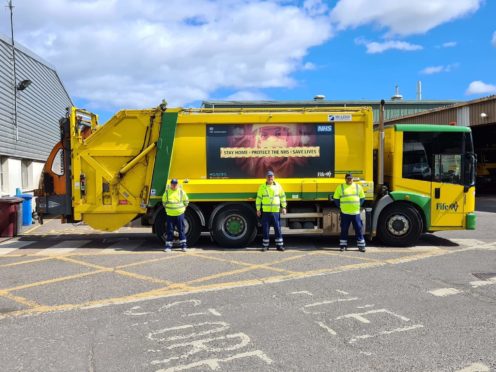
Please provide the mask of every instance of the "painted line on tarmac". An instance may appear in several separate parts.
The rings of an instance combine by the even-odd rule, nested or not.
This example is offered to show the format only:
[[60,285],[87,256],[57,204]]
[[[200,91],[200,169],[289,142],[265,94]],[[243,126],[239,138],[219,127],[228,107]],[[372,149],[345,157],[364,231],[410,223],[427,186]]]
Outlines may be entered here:
[[[175,296],[182,296],[196,293],[200,293],[268,284],[277,283],[293,280],[339,273],[370,268],[399,264],[457,252],[459,251],[434,250],[432,251],[414,255],[406,260],[387,260],[379,262],[367,262],[348,265],[333,268],[321,269],[284,275],[278,275],[270,277],[212,284],[195,287],[191,287],[184,283],[177,283],[161,288],[128,296],[98,300],[77,304],[66,304],[50,306],[43,305],[35,308],[16,311],[0,315],[0,319],[24,316],[30,316],[56,312],[62,312],[74,310],[81,310],[92,309],[116,305],[139,302]],[[94,272],[75,275],[71,277],[91,275],[98,272],[98,270]],[[47,281],[45,283],[65,280],[65,278],[60,278]],[[66,260],[73,260],[66,256],[61,256],[57,259]],[[79,261],[87,266],[99,267],[99,266]],[[114,271],[114,268],[108,268],[100,271]],[[22,286],[25,287],[40,285],[39,283]],[[293,259],[288,257],[287,260]],[[313,252],[309,254],[317,254]]]
[[68,241],[63,241],[49,248],[44,249],[36,253],[38,255],[61,255],[66,254],[72,252],[90,242],[92,240],[70,240]]
[[[34,263],[44,261],[51,260],[54,258],[50,257],[43,257],[41,258],[40,258],[15,262],[7,264],[0,265],[0,268],[5,267],[9,267],[21,265],[26,264]],[[29,257],[31,256],[26,256]]]
[[475,246],[484,245],[487,243],[477,239],[465,239],[459,238],[461,239],[455,238],[449,240],[461,246]]
[[31,308],[35,308],[41,306],[40,304],[36,302],[20,296],[14,295],[13,294],[6,291],[0,291],[0,296],[8,299],[17,303],[27,306]]
[[488,372],[490,371],[490,367],[481,363],[474,363],[462,369],[455,371],[458,372]]
[[6,248],[0,247],[0,255],[6,255],[10,253],[11,252],[18,250],[18,248]]
[[98,270],[100,270],[114,273],[131,278],[158,284],[169,286],[176,283],[170,281],[156,278],[143,275],[122,270],[111,267],[107,267],[90,263],[83,261],[77,260],[73,258],[62,256],[57,256],[56,259],[72,263],[77,264]]
[[431,294],[438,297],[446,297],[452,295],[458,294],[464,292],[455,288],[439,288],[437,289],[427,291]]
[[[0,254],[6,254],[16,250],[27,246],[33,244],[33,241],[24,241],[17,240],[13,241],[7,241],[0,244]],[[6,253],[1,253],[4,252]]]
[[127,264],[118,266],[116,266],[116,269],[122,269],[146,264],[159,262],[162,261],[166,261],[179,258],[184,256],[184,254],[178,254],[174,255],[168,254],[164,254],[163,256],[159,258],[149,259],[132,263]]
[[[190,257],[191,256],[227,263],[244,266],[249,268],[256,269],[264,269],[290,274],[295,274],[295,272],[293,271],[282,269],[272,267],[273,264],[277,263],[277,261],[269,264],[256,264],[248,263],[241,261],[222,258],[216,257],[211,257],[203,254],[195,253],[189,253]],[[286,257],[285,260],[295,259],[293,257]],[[306,255],[301,255],[296,257],[302,257]]]
[[43,226],[45,226],[51,223],[56,220],[54,219],[49,219],[46,223],[42,224],[38,224],[38,225],[31,228],[23,232],[22,231],[22,235],[24,235],[29,234]]
[[[359,263],[361,264],[350,265],[308,273],[275,276],[271,277],[241,281],[207,285],[196,287],[185,287],[180,283],[157,289],[128,296],[86,302],[79,304],[66,304],[50,306],[43,305],[35,308],[17,311],[0,315],[0,319],[39,315],[49,313],[92,309],[116,305],[126,304],[177,296],[182,296],[190,294],[202,293],[227,289],[248,287],[273,283],[278,283],[291,280],[337,273],[366,268],[375,267],[386,265],[385,263]],[[96,271],[88,274],[94,274]]]
[[469,283],[472,287],[472,288],[476,288],[489,285],[496,284],[496,276],[494,277],[488,278],[487,280],[477,281],[473,281]]
[[362,252],[360,255],[352,256],[348,253],[348,254],[340,252],[319,251],[315,254],[334,256],[347,258],[372,262],[382,262],[382,260],[372,258],[364,257]]

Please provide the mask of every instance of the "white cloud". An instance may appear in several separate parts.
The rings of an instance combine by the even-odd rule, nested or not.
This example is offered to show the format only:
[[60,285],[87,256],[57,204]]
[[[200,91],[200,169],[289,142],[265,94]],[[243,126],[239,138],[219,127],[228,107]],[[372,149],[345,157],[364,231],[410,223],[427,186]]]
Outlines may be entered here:
[[[90,0],[49,0],[40,5],[37,0],[16,1],[15,15],[16,39],[56,66],[59,74],[73,96],[88,101],[90,109],[101,108],[109,109],[154,106],[164,98],[173,106],[209,98],[221,89],[243,92],[253,92],[265,88],[296,86],[293,74],[298,70],[311,68],[312,64],[302,62],[310,47],[322,44],[333,36],[325,4],[318,0],[307,0],[301,7],[292,2],[277,0],[226,0],[222,1],[190,0],[186,7],[183,0]],[[0,32],[7,33],[8,22],[0,19]]]
[[441,45],[444,48],[449,48],[457,46],[457,42],[453,41],[449,41],[451,42],[446,42]]
[[361,45],[365,45],[367,49],[367,54],[375,54],[382,53],[388,50],[413,51],[415,51],[423,49],[422,45],[412,44],[404,41],[392,40],[381,42],[373,42],[360,38],[355,40],[355,44]]
[[409,1],[387,0],[374,0],[372,5],[371,0],[340,0],[331,12],[331,17],[339,30],[357,27],[370,24],[382,29],[386,29],[389,35],[403,35],[422,34],[442,24],[462,17],[477,11],[484,0],[423,0]]
[[493,34],[492,39],[492,44],[495,48],[496,46],[496,30]]
[[303,63],[302,70],[308,71],[311,70],[314,70],[318,67],[313,63],[309,62],[306,62],[304,65]]
[[443,73],[447,73],[452,71],[460,65],[456,63],[454,64],[443,65],[435,66],[431,66],[427,67],[420,71],[420,74],[430,75],[434,74]]
[[496,85],[488,84],[485,83],[481,81],[472,81],[466,91],[465,95],[476,95],[491,94],[495,94],[496,92]]
[[306,11],[311,15],[320,15],[324,14],[329,11],[329,9],[327,5],[322,1],[324,0],[305,0],[303,6]]

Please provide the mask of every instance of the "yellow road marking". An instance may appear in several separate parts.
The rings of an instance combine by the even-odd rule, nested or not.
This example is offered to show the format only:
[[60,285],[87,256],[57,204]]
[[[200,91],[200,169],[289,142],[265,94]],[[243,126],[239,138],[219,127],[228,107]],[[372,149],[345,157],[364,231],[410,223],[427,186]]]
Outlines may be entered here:
[[[258,264],[252,264],[246,263],[247,267],[231,271],[214,274],[208,276],[195,279],[187,282],[187,284],[198,283],[222,277],[234,275],[254,270],[259,269],[268,269],[267,267],[269,264],[260,265]],[[300,258],[309,255],[298,255],[285,258],[277,261],[271,262],[270,265],[276,264]],[[289,273],[296,273],[291,271],[282,270]],[[198,254],[197,257],[204,257]],[[271,269],[276,269],[275,267]]]
[[29,307],[34,308],[41,306],[40,304],[34,301],[25,298],[20,296],[17,296],[5,291],[0,291],[0,296],[1,296],[13,301]]
[[128,272],[123,270],[115,270],[114,272],[118,274],[136,279],[146,281],[157,284],[161,284],[164,285],[169,286],[175,282],[147,276],[135,273]]
[[91,275],[97,274],[102,272],[109,271],[107,270],[98,270],[89,272],[82,273],[61,277],[36,282],[5,289],[0,290],[1,291],[6,291],[10,292],[40,286],[61,282],[73,279],[76,279]]
[[103,266],[90,263],[83,261],[78,260],[68,257],[64,255],[65,256],[52,256],[56,259],[62,261],[76,264],[99,270],[109,271],[113,271],[115,269],[113,268],[105,267]]
[[385,262],[391,264],[396,264],[409,262],[431,257],[443,255],[448,254],[456,253],[458,251],[450,251],[443,249],[438,249],[427,252],[425,252],[412,255],[405,256],[397,258],[390,259],[386,259]]
[[128,264],[117,266],[116,265],[116,269],[120,269],[137,266],[145,264],[168,260],[183,257],[185,257],[184,254],[170,255],[164,254],[164,256],[160,258],[150,259],[136,262]]
[[[336,267],[335,268],[312,270],[304,272],[290,272],[286,275],[277,275],[269,277],[237,281],[212,284],[194,287],[187,285],[192,282],[174,284],[161,288],[128,296],[91,301],[79,304],[67,304],[51,306],[42,305],[29,309],[21,310],[6,314],[0,315],[0,319],[9,317],[26,316],[63,311],[97,308],[106,306],[115,305],[188,294],[258,285],[269,283],[273,283],[322,275],[326,275],[354,270],[363,269],[388,265],[394,265],[426,258],[465,251],[470,249],[451,251],[436,248],[430,251],[424,251],[416,255],[381,261],[379,260]],[[247,271],[253,268],[262,268],[271,269],[268,265],[255,265],[239,261],[216,258],[205,256],[201,254],[190,253],[190,255],[206,258],[243,265]],[[95,265],[76,260],[70,259],[66,256],[57,258],[75,263],[84,264],[87,266],[92,265],[93,268],[102,266]],[[310,255],[320,254],[321,250],[298,256],[287,257],[279,261],[286,261]],[[74,278],[106,271],[116,271],[110,267],[103,270],[98,270],[94,272],[80,274],[72,276]],[[67,280],[68,276],[64,278],[58,278],[43,282],[55,282],[63,280]],[[32,283],[21,288],[39,285],[41,283]],[[206,280],[207,277],[194,280],[197,281],[200,279]],[[213,274],[216,275],[221,275],[226,273]]]
[[50,220],[42,225],[40,224],[27,230],[23,232],[21,236],[24,235],[30,234],[32,232],[36,230],[42,226],[45,226],[51,223],[55,219],[50,219]]
[[295,273],[293,271],[282,269],[272,267],[269,265],[275,264],[275,262],[270,264],[257,264],[247,263],[242,261],[226,259],[217,257],[211,257],[201,254],[191,253],[188,255],[203,258],[211,260],[219,261],[236,265],[246,266],[250,267],[254,269],[260,269],[258,268],[266,269],[279,272],[291,273]]
[[360,256],[351,256],[347,254],[343,254],[342,252],[335,252],[323,251],[319,251],[317,254],[334,256],[341,257],[343,257],[353,259],[366,261],[373,262],[383,262],[382,260],[376,259]]
[[64,261],[85,266],[99,270],[103,270],[109,272],[111,272],[136,279],[169,286],[174,283],[173,282],[166,280],[161,279],[147,276],[118,269],[111,267],[107,267],[90,263],[83,261],[78,260],[64,256],[57,256],[54,258]]
[[9,267],[21,265],[25,264],[38,262],[42,261],[51,260],[54,258],[52,257],[45,257],[36,259],[22,261],[6,264],[0,265],[0,268],[5,267]]
[[222,277],[234,275],[254,270],[256,270],[252,267],[245,267],[243,268],[226,272],[219,273],[195,279],[187,282],[187,284],[199,283],[207,281],[213,279],[221,278]]
[[350,265],[343,267],[291,274],[274,276],[265,278],[240,281],[185,288],[181,287],[167,287],[128,296],[114,298],[102,300],[91,301],[79,304],[67,304],[51,306],[42,306],[30,309],[16,311],[11,313],[0,315],[0,319],[21,316],[26,316],[63,311],[97,308],[106,306],[130,303],[179,295],[184,295],[194,293],[199,293],[217,290],[232,288],[260,285],[268,283],[275,283],[289,280],[334,273],[356,269],[385,265],[385,263],[360,263],[362,264]]

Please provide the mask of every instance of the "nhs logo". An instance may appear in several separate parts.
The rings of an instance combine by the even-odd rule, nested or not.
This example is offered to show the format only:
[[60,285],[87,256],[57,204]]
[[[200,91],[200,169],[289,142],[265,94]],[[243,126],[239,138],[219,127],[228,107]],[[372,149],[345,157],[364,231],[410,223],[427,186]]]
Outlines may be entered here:
[[317,132],[332,132],[333,130],[333,126],[331,125],[320,125],[318,126],[317,127]]

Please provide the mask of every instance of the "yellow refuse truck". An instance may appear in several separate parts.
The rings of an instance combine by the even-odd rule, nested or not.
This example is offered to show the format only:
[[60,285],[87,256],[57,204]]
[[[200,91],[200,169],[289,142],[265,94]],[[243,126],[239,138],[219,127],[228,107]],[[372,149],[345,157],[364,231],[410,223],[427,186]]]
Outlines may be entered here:
[[[40,219],[52,215],[61,215],[65,222],[81,221],[98,230],[113,231],[137,219],[144,225],[151,226],[158,238],[164,240],[166,215],[160,199],[170,178],[177,178],[189,195],[190,203],[186,213],[186,232],[189,245],[194,246],[202,232],[208,232],[219,245],[227,247],[245,247],[255,239],[259,226],[255,212],[255,199],[258,186],[264,181],[266,170],[273,170],[286,192],[289,209],[282,222],[285,234],[339,235],[339,212],[330,199],[346,173],[351,173],[364,188],[366,200],[362,213],[366,234],[370,239],[378,235],[385,244],[400,246],[414,245],[423,232],[453,229],[473,229],[475,225],[474,204],[474,159],[470,129],[465,127],[396,125],[374,134],[371,108],[318,107],[284,108],[265,107],[207,108],[192,109],[168,108],[163,104],[154,109],[120,111],[103,125],[99,125],[97,115],[72,107],[60,122],[61,142],[56,144],[45,165],[37,196],[37,212]],[[384,182],[377,183],[377,157],[384,160]],[[378,157],[379,140],[383,135],[384,143]]]

